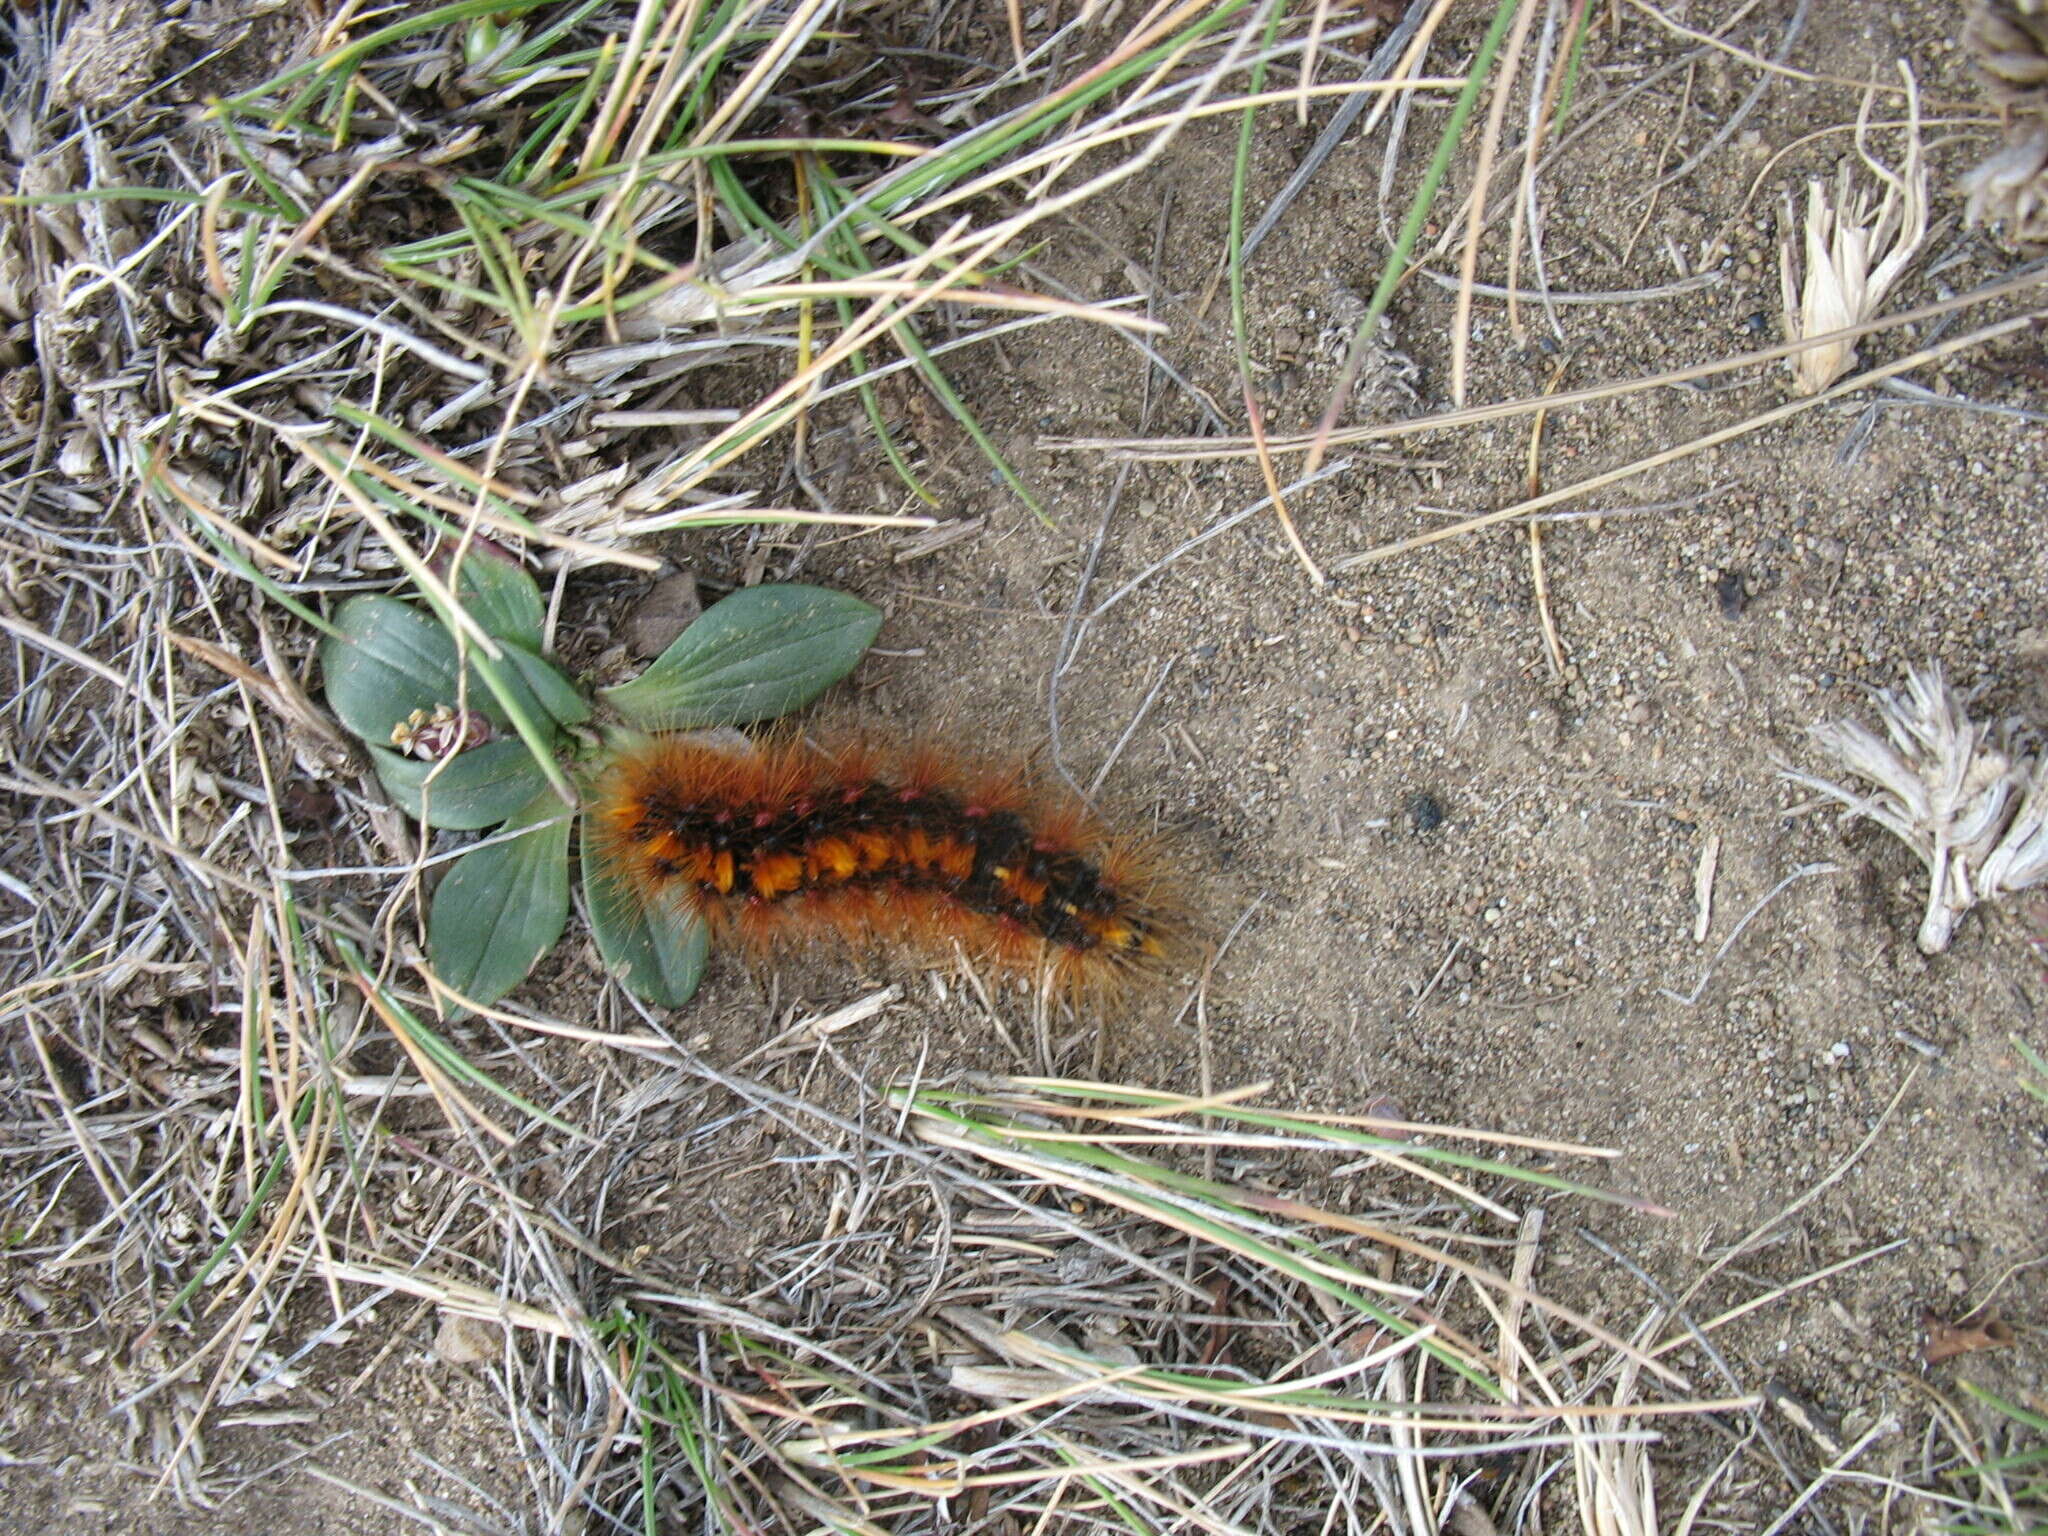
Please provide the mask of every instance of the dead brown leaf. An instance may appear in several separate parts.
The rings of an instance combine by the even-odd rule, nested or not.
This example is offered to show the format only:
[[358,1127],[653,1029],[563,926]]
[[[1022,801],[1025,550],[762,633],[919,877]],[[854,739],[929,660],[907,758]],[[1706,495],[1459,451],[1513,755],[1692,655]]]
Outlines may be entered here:
[[1925,1364],[1933,1365],[1962,1355],[2012,1346],[2016,1336],[2010,1326],[1991,1313],[1974,1313],[1954,1323],[1939,1318],[1931,1309],[1923,1312],[1921,1321],[1926,1336],[1922,1352]]

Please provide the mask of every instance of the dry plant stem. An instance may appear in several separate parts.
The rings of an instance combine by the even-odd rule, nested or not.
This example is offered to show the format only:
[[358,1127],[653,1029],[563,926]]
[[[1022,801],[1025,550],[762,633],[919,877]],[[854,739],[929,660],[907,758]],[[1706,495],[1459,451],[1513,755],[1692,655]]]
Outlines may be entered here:
[[1450,389],[1455,406],[1465,405],[1472,295],[1496,153],[1531,26],[1542,5],[1541,0],[1522,0],[1501,58],[1473,175],[1475,180],[1468,201],[1458,295],[1452,330]]
[[[1240,1189],[1236,1197],[1250,1209],[1291,1218],[1362,1237],[1456,1273],[1477,1284],[1485,1284],[1507,1298],[1535,1306],[1610,1349],[1635,1359],[1674,1388],[1688,1390],[1686,1379],[1657,1364],[1590,1319],[1517,1286],[1508,1278],[1402,1235],[1382,1225],[1361,1221],[1286,1197],[1262,1197]],[[1147,1208],[1131,1200],[1116,1183],[1072,1170],[1064,1177],[1099,1199],[1143,1216]],[[965,1142],[979,1157],[1029,1173],[1038,1165],[1022,1160],[1001,1146]],[[943,1146],[955,1144],[951,1131],[942,1127],[931,1127],[923,1133]]]
[[[1511,211],[1505,288],[1509,328],[1518,345],[1525,343],[1526,333],[1517,298],[1525,219],[1541,283],[1541,223],[1537,201],[1539,158],[1553,118],[1557,100],[1569,72],[1571,50],[1580,33],[1588,0],[1573,0],[1559,37],[1554,4],[1547,12],[1539,50],[1538,69],[1532,81],[1519,180]],[[1554,332],[1560,329],[1553,313],[1551,319]],[[1550,302],[1546,297],[1544,306],[1549,313]]]
[[1169,655],[1164,661],[1157,676],[1120,736],[1090,782],[1084,798],[1092,803],[1162,692],[1179,658]]
[[1755,1296],[1691,1328],[1686,1332],[1673,1335],[1649,1351],[1653,1357],[1659,1357],[1684,1346],[1701,1343],[1707,1336],[1751,1313],[1769,1307],[1785,1297],[1906,1246],[1912,1239],[1901,1238],[1868,1249]]
[[[226,1324],[186,1360],[158,1379],[157,1386],[166,1386],[186,1374],[217,1346],[222,1355],[172,1452],[167,1456],[156,1486],[159,1491],[167,1485],[200,1432],[206,1416],[230,1377],[256,1349],[258,1341],[250,1341],[242,1358],[232,1345],[245,1337],[250,1324],[266,1296],[267,1288],[286,1256],[290,1240],[305,1215],[310,1197],[309,1169],[303,1164],[296,1167],[281,1209],[259,1245],[259,1253],[247,1262],[237,1280],[222,1288],[219,1299],[224,1299],[238,1282],[246,1280],[249,1292]],[[327,1114],[320,1108],[308,1128],[322,1138],[321,1155],[324,1161]]]
[[[1086,153],[1147,134],[1154,134],[1205,118],[1238,114],[1248,109],[1290,103],[1301,93],[1295,86],[1221,98],[1092,129],[1072,141],[1063,141],[1006,164],[1002,171],[949,190],[898,217],[909,224],[998,191],[1027,171],[1066,166]],[[1465,84],[1459,77],[1404,77],[1398,75],[1386,80],[1365,80],[1313,86],[1307,93],[1315,97],[1375,97],[1381,105],[1416,93],[1452,93]],[[881,269],[873,278],[903,271],[901,264]],[[1371,131],[1370,119],[1360,135]]]
[[1465,521],[1339,560],[1332,566],[1333,573],[1343,573],[1545,509],[1717,447],[1881,381],[2033,327],[2039,316],[2028,315],[1990,325],[1847,379],[1821,393],[1801,398],[1617,469]]
[[[1393,295],[1416,268],[1413,245],[1423,229],[1427,200],[1413,200],[1399,236],[1389,236],[1385,228],[1384,205],[1399,150],[1391,143],[1383,165],[1381,234],[1387,253],[1375,291],[1352,339],[1336,381],[1321,412],[1308,448],[1304,470],[1315,474],[1333,446],[1333,434],[1352,393],[1374,337],[1375,326]],[[1461,85],[1449,122],[1425,173],[1424,187],[1432,198],[1449,168],[1457,136],[1476,102],[1481,77],[1489,72],[1512,7],[1521,10],[1520,0],[1502,0]],[[1414,46],[1425,47],[1430,29],[1426,27]]]
[[340,1281],[394,1291],[428,1300],[439,1308],[464,1316],[564,1338],[578,1337],[576,1323],[547,1310],[511,1300],[471,1283],[399,1267],[350,1262],[335,1264],[332,1277]]
[[[1370,102],[1374,114],[1357,136],[1360,141],[1370,136],[1393,97],[1359,91],[1346,97],[1280,192],[1276,194],[1242,242],[1241,259],[1246,263],[1340,144],[1350,137],[1353,125]],[[1373,53],[1361,81],[1380,81],[1397,61],[1435,0],[1412,0],[1406,12]],[[1227,253],[1219,264],[1210,289],[1227,268]]]
[[1690,110],[1697,72],[1696,66],[1688,66],[1678,110],[1661,146],[1654,167],[1654,179],[1641,216],[1623,247],[1622,263],[1625,267],[1630,263],[1642,235],[1651,222],[1666,184],[1662,173],[1671,151],[1684,130]]
[[1888,1415],[1883,1417],[1816,1477],[1800,1494],[1763,1532],[1761,1536],[1778,1536],[1811,1502],[1820,1491],[1852,1465],[1874,1441],[1883,1436],[1896,1433],[1900,1426],[1896,1417]]
[[[1771,72],[1765,68],[1761,77],[1744,96],[1733,111],[1725,114],[1705,141],[1678,166],[1659,177],[1658,190],[1672,186],[1690,175],[1734,136],[1762,99],[1772,82]],[[1796,0],[1792,14],[1787,20],[1778,42],[1775,63],[1780,64],[1787,58],[1804,30],[1811,6],[1811,0]]]
[[1842,873],[1841,866],[1823,862],[1801,866],[1783,878],[1752,906],[1738,922],[1703,970],[1691,993],[1682,995],[1669,988],[1659,988],[1661,995],[1683,1006],[1696,1008],[1716,969],[1755,919],[1781,894],[1792,885],[1803,879],[1817,875]]
[[1323,36],[1333,0],[1315,0],[1310,18],[1309,28],[1302,56],[1297,97],[1296,118],[1297,126],[1306,127],[1308,121],[1309,101],[1307,91],[1314,83],[1314,75]]
[[1290,514],[1269,453],[1265,451],[1262,415],[1246,381],[1243,397],[1249,426],[1256,449],[1258,461],[1271,503],[1290,546],[1305,569],[1313,586],[1320,588],[1326,584],[1326,578],[1304,546]]
[[[1940,318],[1962,310],[2048,285],[2048,266],[1947,299],[1820,336],[1782,343],[1730,357],[1616,383],[1588,386],[1554,396],[1540,395],[1391,422],[1339,429],[1331,434],[1331,445],[1350,445],[1409,437],[1528,414],[1539,409],[1562,410],[1709,378],[1786,358],[1819,344],[1855,339]],[[1159,461],[1192,462],[1253,456],[1257,449],[1250,439],[1044,438],[1040,444],[1052,451],[1101,451],[1142,462]],[[1314,443],[1311,435],[1268,438],[1268,449],[1276,454],[1306,452]]]
[[[1533,593],[1554,677],[1561,682],[1565,678],[1567,661],[1549,601],[1540,522],[1532,519],[1528,524]],[[1532,497],[1541,493],[1541,446],[1548,412],[1539,410],[1532,419],[1525,485],[1527,494]],[[1553,371],[1549,384],[1552,390],[1561,379],[1567,366],[1561,361]]]
[[1902,88],[1879,81],[1869,81],[1805,71],[1761,56],[1728,43],[1717,36],[1687,27],[1645,0],[1627,0],[1628,4],[1652,18],[1662,27],[1683,38],[1727,54],[1752,68],[1785,78],[1810,84],[1826,84],[1852,87],[1858,91],[1895,92]]
[[269,887],[238,874],[202,856],[197,851],[171,841],[105,809],[96,796],[42,779],[22,779],[0,774],[0,789],[34,799],[54,799],[76,807],[113,831],[164,854],[199,879],[257,897],[268,897]]
[[156,701],[138,688],[135,682],[92,656],[36,628],[22,620],[0,611],[0,629],[68,663],[101,679],[155,713],[159,727],[168,726]]
[[1546,654],[1555,679],[1562,681],[1566,674],[1567,661],[1549,601],[1548,587],[1542,548],[1541,524],[1531,520],[1528,529],[1533,593],[1546,646]]
[[[1048,1119],[1142,1126],[1162,1118],[1198,1114],[1261,1098],[1271,1091],[1271,1082],[1260,1082],[1195,1098],[1165,1093],[1146,1093],[1137,1108],[1093,1103],[1084,1106],[1052,1100],[1036,1104],[1034,1110]],[[1555,1156],[1615,1159],[1624,1155],[1621,1149],[1458,1126],[1446,1126],[1372,1116],[1313,1113],[1297,1116],[1322,1125],[1360,1129],[1387,1136],[1426,1136],[1532,1150]],[[1022,1087],[1064,1092],[1070,1096],[1102,1092],[1102,1085],[1069,1079],[1024,1077],[1013,1080]],[[1238,934],[1265,901],[1262,895],[1248,904],[1219,948],[1216,959],[1219,964]],[[1133,1142],[1179,1142],[1184,1136],[1128,1137]],[[1012,1134],[1027,1140],[1037,1133],[1018,1127]],[[1192,1004],[1192,997],[1175,1018],[1178,1025]],[[1093,1138],[1113,1143],[1127,1138],[1109,1136]],[[1044,1133],[1056,1138],[1061,1132]]]
[[[554,531],[534,522],[516,523],[488,506],[437,492],[361,454],[361,443],[349,466],[426,505],[463,517],[505,538],[525,540],[575,556],[586,563],[615,565],[651,573],[662,568],[659,558],[624,551]],[[253,555],[304,579],[309,573],[200,501],[161,466],[161,444],[154,451],[153,471],[170,494],[189,510]],[[408,450],[461,483],[516,504],[537,505],[537,499],[485,474],[476,474],[422,441],[408,440]],[[217,410],[220,419],[244,421],[272,433],[289,446],[303,450],[303,439],[281,424],[218,396],[203,396],[182,402],[200,415]],[[767,508],[765,516],[785,515]]]
[[[1520,1342],[1526,1305],[1518,1299],[1509,1299],[1500,1326],[1501,1349],[1496,1371],[1510,1402],[1521,1402],[1525,1398],[1517,1379],[1525,1356]],[[1521,1216],[1514,1259],[1510,1272],[1511,1281],[1525,1292],[1532,1287],[1535,1263],[1540,1246],[1545,1220],[1545,1207],[1533,1205]],[[1475,1289],[1475,1293],[1485,1299],[1484,1291]]]
[[[1679,1298],[1677,1309],[1683,1310],[1709,1281],[1725,1267],[1748,1252],[1765,1236],[1809,1205],[1848,1173],[1881,1135],[1906,1094],[1917,1080],[1922,1064],[1916,1060],[1909,1068],[1907,1073],[1870,1130],[1854,1149],[1826,1175],[1782,1209],[1761,1223],[1711,1263],[1696,1277]],[[1651,1352],[1661,1354],[1688,1341],[1689,1335],[1680,1333]]]

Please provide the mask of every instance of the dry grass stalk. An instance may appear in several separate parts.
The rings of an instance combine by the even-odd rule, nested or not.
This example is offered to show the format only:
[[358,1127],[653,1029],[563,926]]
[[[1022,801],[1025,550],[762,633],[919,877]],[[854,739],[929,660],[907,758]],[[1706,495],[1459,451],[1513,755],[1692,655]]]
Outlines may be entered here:
[[[1560,411],[1629,398],[1786,359],[1805,349],[1806,341],[1795,340],[1636,378],[1606,382],[1549,395],[1535,394],[1505,401],[1340,428],[1330,435],[1332,445],[1357,445],[1427,435],[1528,415],[1546,409]],[[1120,461],[1192,463],[1254,458],[1258,449],[1250,437],[1049,437],[1040,438],[1040,446],[1053,452],[1100,452]],[[1850,341],[1919,324],[2030,292],[2048,284],[2048,272],[2026,271],[1948,298],[1863,322],[1830,339]],[[1315,442],[1312,434],[1269,435],[1266,448],[1276,455],[1307,452]],[[1902,370],[1890,365],[1868,372],[1863,382],[1872,383]],[[1974,333],[1979,344],[2008,332],[1998,325]],[[1922,366],[1932,353],[1922,353],[1911,366]]]
[[[2032,327],[2032,317],[2024,316],[1986,326],[1845,379],[1818,394],[1794,399],[1734,424],[1675,445],[1618,468],[1489,512],[1337,560],[1330,568],[1335,575],[1508,521],[1531,518],[1549,508],[1742,438],[1780,421],[1786,420],[1866,386]],[[2045,277],[2038,273],[2028,280],[2029,287],[2040,283]]]
[[[1866,97],[1858,118],[1856,154],[1883,190],[1874,201],[1870,188],[1854,186],[1851,162],[1840,166],[1832,196],[1818,177],[1809,182],[1803,226],[1787,194],[1780,222],[1780,266],[1784,321],[1788,341],[1801,341],[1873,320],[1925,241],[1928,229],[1928,195],[1916,81],[1903,60],[1898,67],[1906,85],[1909,123],[1903,164],[1896,172],[1873,157],[1865,144],[1874,93]],[[1789,360],[1798,392],[1815,395],[1857,365],[1855,341],[1838,340],[1809,347]]]
[[1451,393],[1455,406],[1465,405],[1472,302],[1479,250],[1484,232],[1495,157],[1516,79],[1523,61],[1530,29],[1540,6],[1529,4],[1521,6],[1501,55],[1497,75],[1492,84],[1492,98],[1480,144],[1467,206],[1456,309],[1452,332]]
[[1830,721],[1811,728],[1820,749],[1875,790],[1865,793],[1788,769],[1787,777],[1878,823],[1908,845],[1929,871],[1929,888],[1917,942],[1924,953],[1946,950],[1958,921],[1973,905],[2026,890],[2048,879],[2048,770],[2035,732],[2023,720],[1973,721],[1965,700],[1949,686],[1938,662],[1910,672],[1905,690],[1877,694],[1883,738],[1855,721]]
[[[1524,1191],[1446,1144],[1470,1138],[1400,1123],[1309,1119],[1256,1109],[1241,1090],[1189,1097],[1066,1081],[1014,1080],[875,1096],[829,1036],[787,1062],[806,1079],[838,1071],[859,1104],[846,1112],[689,1059],[620,1101],[602,1144],[662,1143],[745,1145],[759,1127],[811,1150],[766,1163],[833,1192],[822,1230],[803,1222],[758,1256],[759,1288],[732,1301],[635,1273],[591,1326],[547,1280],[568,1230],[515,1198],[508,1213],[527,1229],[492,1292],[447,1278],[448,1263],[394,1253],[321,1268],[348,1283],[396,1287],[458,1315],[513,1325],[484,1337],[485,1367],[504,1372],[538,1507],[631,1521],[656,1496],[669,1523],[729,1529],[845,1528],[913,1536],[951,1528],[966,1513],[1028,1529],[1166,1528],[1242,1536],[1342,1515],[1337,1530],[1435,1531],[1462,1497],[1439,1476],[1446,1459],[1486,1451],[1555,1459],[1577,1445],[1648,1444],[1663,1417],[1741,1402],[1621,1404],[1587,1395],[1618,1346],[1641,1373],[1664,1371],[1616,1338],[1603,1343],[1530,1289],[1539,1226],[1523,1219],[1511,1279],[1464,1260],[1445,1270],[1443,1244],[1484,1253],[1492,1219],[1467,1185],[1484,1180],[1513,1205]],[[630,1163],[594,1144],[562,1162],[565,1184],[589,1167],[590,1197],[613,1208],[681,1197],[668,1156]],[[1346,1160],[1349,1217],[1318,1209],[1257,1177],[1278,1151],[1292,1162]],[[1600,1149],[1486,1136],[1523,1176],[1555,1182],[1554,1162]],[[1505,1357],[1545,1387],[1540,1401],[1475,1389]],[[1462,1177],[1412,1184],[1425,1159],[1446,1157]],[[706,1124],[704,1094],[737,1097],[743,1111]],[[1405,1246],[1393,1269],[1348,1225]],[[1480,1341],[1512,1317],[1514,1342]],[[623,1262],[587,1246],[583,1254],[616,1271]]]

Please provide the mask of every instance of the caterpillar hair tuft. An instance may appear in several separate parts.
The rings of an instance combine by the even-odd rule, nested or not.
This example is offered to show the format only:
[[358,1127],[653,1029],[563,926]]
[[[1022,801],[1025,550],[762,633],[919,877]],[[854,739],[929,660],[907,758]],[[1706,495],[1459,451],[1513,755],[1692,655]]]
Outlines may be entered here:
[[1169,972],[1180,954],[1183,934],[1158,863],[1140,841],[1117,834],[1075,797],[1033,788],[1021,769],[971,767],[937,746],[904,751],[861,739],[822,749],[786,736],[734,751],[687,737],[664,735],[623,751],[600,780],[587,833],[603,866],[643,905],[682,904],[757,952],[824,938],[862,948],[889,944],[931,959],[948,959],[956,946],[995,970],[1050,981],[1074,1002],[1100,1002]]

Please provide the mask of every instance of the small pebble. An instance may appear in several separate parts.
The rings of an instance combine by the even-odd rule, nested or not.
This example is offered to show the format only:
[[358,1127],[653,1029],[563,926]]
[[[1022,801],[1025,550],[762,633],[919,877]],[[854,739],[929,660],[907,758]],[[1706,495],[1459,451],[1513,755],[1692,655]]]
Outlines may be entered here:
[[484,1363],[499,1358],[503,1349],[502,1332],[496,1325],[466,1315],[450,1312],[445,1313],[433,1345],[435,1355],[447,1364],[456,1365]]
[[694,575],[684,571],[659,579],[633,606],[622,625],[622,637],[634,655],[644,659],[659,656],[702,611]]

